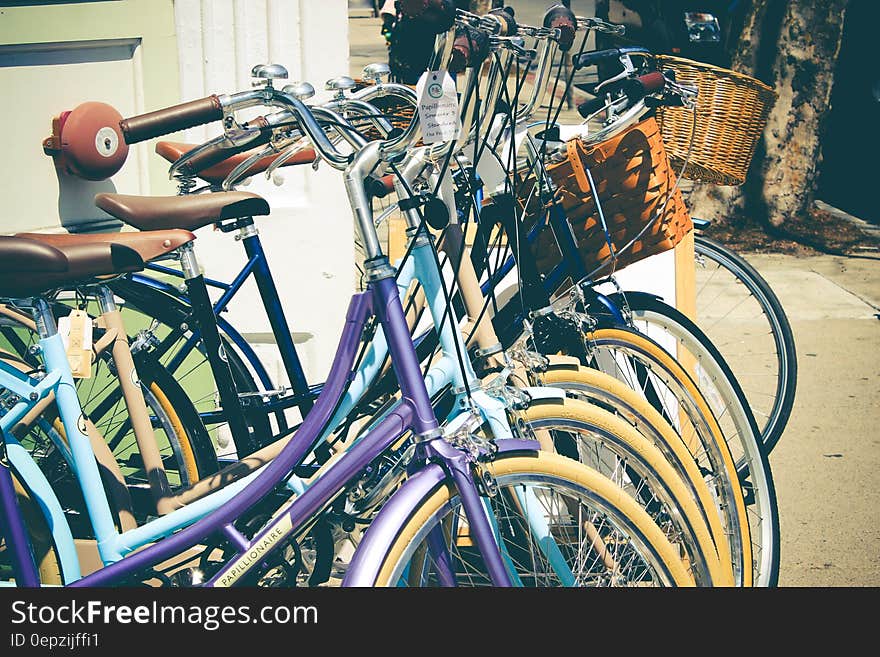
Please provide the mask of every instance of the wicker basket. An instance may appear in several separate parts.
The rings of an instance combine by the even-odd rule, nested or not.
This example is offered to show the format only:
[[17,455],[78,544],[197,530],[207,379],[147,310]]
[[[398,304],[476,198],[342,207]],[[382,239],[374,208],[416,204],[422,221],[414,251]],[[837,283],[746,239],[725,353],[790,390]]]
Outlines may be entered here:
[[[578,137],[567,142],[567,158],[561,162],[548,165],[545,169],[556,187],[555,201],[561,203],[586,270],[594,275],[605,269],[617,269],[654,254],[673,248],[693,227],[664,148],[664,144],[656,120],[651,116],[598,145],[585,146]],[[549,273],[561,260],[561,254],[552,230],[548,224],[540,229],[530,246],[540,273]],[[518,194],[520,206],[525,208],[524,228],[528,234],[543,217],[544,206],[533,190],[536,182],[533,176],[524,181]],[[587,174],[588,170],[597,191],[601,216]]]
[[696,131],[693,126],[694,116],[691,108],[662,107],[657,109],[657,117],[669,157],[676,171],[680,172],[689,151],[691,152],[683,177],[688,179],[725,185],[739,185],[743,183],[757,144],[776,98],[775,91],[755,78],[727,69],[672,56],[656,56],[660,69],[674,71],[677,81],[684,84],[696,86],[699,92],[696,102]]

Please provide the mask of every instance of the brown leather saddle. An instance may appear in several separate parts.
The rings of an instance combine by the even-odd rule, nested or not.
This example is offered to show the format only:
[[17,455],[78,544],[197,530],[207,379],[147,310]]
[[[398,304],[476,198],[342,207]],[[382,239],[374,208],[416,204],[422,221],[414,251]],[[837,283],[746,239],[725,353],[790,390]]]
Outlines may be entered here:
[[54,246],[29,238],[14,236],[0,236],[0,297],[21,298],[35,296],[53,289],[88,282],[100,277],[142,270],[144,265],[143,259],[136,250],[125,245],[111,242],[84,240],[80,243],[63,246]]
[[190,231],[225,220],[255,216],[268,215],[271,211],[265,199],[253,193],[235,191],[192,195],[159,197],[155,196],[143,196],[102,193],[95,196],[96,206],[118,219],[134,227],[144,231],[179,229]]
[[177,249],[181,246],[195,239],[195,235],[189,231],[177,229],[167,230],[87,234],[71,234],[19,233],[15,236],[30,239],[58,248],[99,243],[112,243],[121,245],[136,251],[144,262],[163,256]]

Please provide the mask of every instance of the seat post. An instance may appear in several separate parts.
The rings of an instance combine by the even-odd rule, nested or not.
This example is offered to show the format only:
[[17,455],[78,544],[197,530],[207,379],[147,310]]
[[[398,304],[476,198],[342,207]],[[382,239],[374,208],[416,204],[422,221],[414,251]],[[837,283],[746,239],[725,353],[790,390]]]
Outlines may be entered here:
[[171,501],[171,491],[146,404],[140,382],[131,353],[122,317],[116,304],[112,291],[105,284],[97,287],[97,296],[102,319],[107,330],[116,330],[116,335],[113,340],[112,355],[132,427],[150,487],[159,515],[163,515],[175,509]]
[[39,337],[41,339],[49,338],[57,334],[58,330],[54,315],[45,299],[39,297],[32,300],[32,307],[34,311],[34,319]]

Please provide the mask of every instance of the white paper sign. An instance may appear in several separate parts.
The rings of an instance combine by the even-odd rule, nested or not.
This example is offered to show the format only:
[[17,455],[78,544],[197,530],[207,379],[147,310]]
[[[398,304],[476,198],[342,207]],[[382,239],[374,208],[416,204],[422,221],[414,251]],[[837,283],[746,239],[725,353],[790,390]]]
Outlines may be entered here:
[[445,70],[426,71],[417,82],[416,90],[423,142],[427,144],[450,141],[458,137],[461,127],[457,94],[455,82]]

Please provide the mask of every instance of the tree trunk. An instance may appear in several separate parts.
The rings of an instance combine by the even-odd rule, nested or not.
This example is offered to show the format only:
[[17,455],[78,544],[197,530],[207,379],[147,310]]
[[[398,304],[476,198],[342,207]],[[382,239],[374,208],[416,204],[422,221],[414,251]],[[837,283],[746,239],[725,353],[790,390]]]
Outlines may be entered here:
[[847,0],[790,0],[786,3],[766,0],[754,0],[732,61],[734,69],[753,76],[773,86],[779,94],[758,147],[746,182],[741,188],[717,187],[706,185],[695,187],[689,199],[692,215],[722,221],[743,212],[755,220],[768,223],[772,228],[782,228],[783,224],[806,220],[813,200],[821,161],[821,143],[833,85],[834,68],[841,44]]

